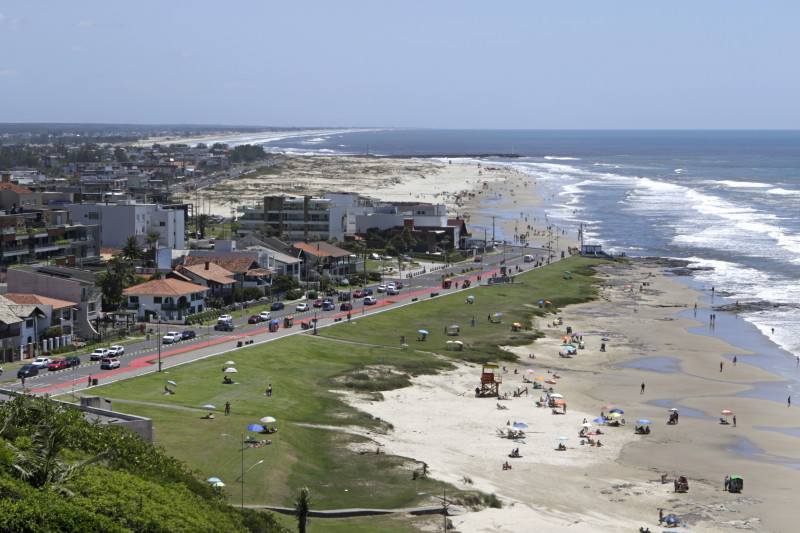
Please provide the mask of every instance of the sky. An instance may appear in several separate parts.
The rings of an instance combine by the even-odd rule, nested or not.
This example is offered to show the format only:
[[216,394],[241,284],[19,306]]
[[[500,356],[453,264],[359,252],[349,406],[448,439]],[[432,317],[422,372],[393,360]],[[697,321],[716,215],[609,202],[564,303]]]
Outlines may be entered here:
[[469,129],[799,129],[800,123],[798,51],[800,47],[800,1],[681,0],[663,1],[632,0],[352,1],[256,0],[212,1],[6,0],[0,4],[0,122],[48,122],[247,125],[291,127],[409,127]]

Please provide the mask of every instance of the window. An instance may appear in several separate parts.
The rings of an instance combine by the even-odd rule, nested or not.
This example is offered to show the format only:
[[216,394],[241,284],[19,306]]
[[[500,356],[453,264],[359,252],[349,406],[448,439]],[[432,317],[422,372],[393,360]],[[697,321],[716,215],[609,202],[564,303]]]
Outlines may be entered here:
[[34,320],[32,319],[27,319],[26,322],[26,328],[30,328],[34,327]]
[[129,302],[132,303],[138,304],[139,302],[139,297],[137,296],[129,296]]
[[88,218],[91,220],[99,220],[100,216],[99,217],[99,212],[89,212],[88,214]]
[[156,304],[161,304],[162,302],[162,297],[158,296],[154,296],[153,299],[153,303]]
[[162,227],[166,226],[166,224],[163,220],[162,222],[161,220],[160,225]]

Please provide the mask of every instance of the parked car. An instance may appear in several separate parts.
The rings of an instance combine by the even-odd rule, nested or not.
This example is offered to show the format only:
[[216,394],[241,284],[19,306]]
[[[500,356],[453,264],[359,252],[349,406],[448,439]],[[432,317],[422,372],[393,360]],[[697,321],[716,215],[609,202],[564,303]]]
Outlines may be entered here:
[[218,323],[214,326],[214,330],[221,331],[234,331],[235,327],[233,323],[231,322],[220,322],[222,323]]
[[366,295],[365,294],[363,289],[357,289],[359,290],[355,290],[352,294],[353,298],[362,298]]
[[350,292],[345,291],[341,291],[338,295],[338,300],[341,301],[348,301],[350,300],[352,296]]
[[110,346],[108,351],[110,356],[119,356],[124,355],[124,347],[120,345],[114,345]]
[[397,289],[401,289],[404,287],[403,282],[399,281],[395,282],[394,283],[394,284]]
[[37,357],[31,364],[39,368],[45,368],[49,366],[51,362],[52,361],[48,358],[44,357]]
[[182,339],[181,333],[176,331],[167,332],[162,338],[162,344],[170,344],[178,342]]
[[377,304],[377,300],[376,298],[371,296],[368,296],[364,298],[364,305],[373,305]]
[[375,260],[380,260],[380,256],[376,253],[371,253],[369,256],[370,259]]
[[391,287],[387,289],[386,294],[389,295],[396,295],[400,294],[400,291],[395,287]]
[[321,299],[316,299],[313,303],[313,307],[316,308],[321,308],[324,302],[323,299],[319,298]]
[[74,367],[80,366],[81,362],[80,358],[77,356],[69,356],[65,358],[65,360],[69,366],[67,367],[71,367],[76,366]]
[[196,333],[194,330],[189,329],[185,330],[181,333],[181,335],[183,340],[186,340],[191,339],[196,337]]
[[382,255],[381,258],[383,260],[392,260],[393,258],[392,256],[388,255]]
[[283,310],[285,308],[285,304],[282,302],[275,302],[271,304],[270,310],[273,311]]
[[230,322],[234,319],[233,318],[231,315],[228,314],[224,314],[218,317],[218,322]]
[[295,311],[298,312],[302,312],[307,311],[311,308],[310,307],[307,303],[300,303],[296,305]]
[[68,365],[66,361],[62,359],[57,359],[53,361],[52,361],[48,367],[48,370],[53,371],[64,369],[68,368]]
[[0,366],[0,376],[2,376],[3,372],[2,366]]
[[262,321],[259,315],[253,315],[248,318],[248,324],[256,324],[261,322]]
[[22,366],[17,373],[17,378],[26,378],[38,375],[39,367],[35,366],[32,364],[28,364]]
[[263,311],[258,314],[262,322],[263,321],[267,321],[271,319],[271,312],[269,311]]
[[120,367],[120,363],[117,359],[113,358],[105,358],[101,360],[101,369],[114,369]]
[[400,259],[407,262],[411,262],[413,261],[413,257],[406,255],[400,255]]
[[325,301],[323,304],[322,309],[324,311],[330,311],[335,310],[336,307],[334,303],[332,302]]
[[364,288],[363,291],[364,296],[369,296],[373,295],[373,289],[369,288]]
[[482,262],[482,256],[475,256],[474,258],[474,262]]
[[96,348],[90,355],[90,359],[93,361],[97,361],[102,359],[103,358],[108,357],[109,353],[108,349],[104,348]]
[[386,292],[387,288],[387,286],[383,284],[382,284],[377,287],[377,292],[380,293]]
[[343,302],[340,306],[339,310],[340,309],[342,311],[348,311],[352,310],[352,304],[349,302]]

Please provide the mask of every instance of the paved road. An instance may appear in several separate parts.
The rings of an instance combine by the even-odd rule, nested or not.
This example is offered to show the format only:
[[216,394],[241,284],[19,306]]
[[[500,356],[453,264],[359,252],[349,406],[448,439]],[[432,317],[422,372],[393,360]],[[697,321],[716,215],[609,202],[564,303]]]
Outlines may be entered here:
[[[246,324],[249,313],[244,309],[244,317],[238,312],[239,317],[234,319],[237,328],[232,332],[216,332],[211,326],[193,327],[200,337],[175,344],[161,345],[159,352],[160,336],[168,330],[183,330],[187,327],[161,324],[160,335],[154,335],[150,341],[142,341],[125,345],[126,353],[120,358],[121,368],[113,370],[101,370],[98,362],[89,362],[88,355],[81,357],[85,362],[79,367],[53,372],[45,371],[36,377],[26,379],[26,386],[32,393],[57,395],[90,388],[88,379],[95,378],[103,384],[158,371],[160,357],[163,372],[167,374],[172,367],[216,355],[230,353],[233,361],[239,343],[257,345],[290,335],[311,333],[311,329],[303,330],[301,326],[303,322],[311,324],[316,316],[318,328],[327,327],[347,319],[347,311],[340,311],[337,303],[337,310],[324,312],[319,309],[297,314],[292,308],[272,312],[273,318],[281,319],[289,314],[295,316],[294,328],[281,328],[276,332],[269,332],[267,322],[250,326]],[[426,299],[432,291],[442,293],[468,290],[460,288],[441,289],[441,278],[444,272],[460,272],[462,268],[471,268],[477,265],[471,263],[463,263],[430,272],[426,266],[426,273],[414,276],[409,280],[404,277],[405,285],[400,295],[388,296],[384,293],[377,293],[377,284],[371,285],[379,302],[372,306],[365,306],[362,300],[354,299],[351,319],[412,303],[413,298]],[[509,247],[505,254],[499,253],[484,257],[481,270],[454,276],[452,281],[460,283],[468,279],[476,286],[478,274],[482,279],[481,284],[486,284],[491,275],[499,273],[500,263],[505,259],[505,265],[514,275],[517,266],[527,271],[534,263],[522,263],[523,254],[532,254],[538,259],[547,257],[547,250],[533,248]],[[8,387],[21,390],[21,383],[17,381]],[[390,306],[385,302],[390,299],[394,303]]]

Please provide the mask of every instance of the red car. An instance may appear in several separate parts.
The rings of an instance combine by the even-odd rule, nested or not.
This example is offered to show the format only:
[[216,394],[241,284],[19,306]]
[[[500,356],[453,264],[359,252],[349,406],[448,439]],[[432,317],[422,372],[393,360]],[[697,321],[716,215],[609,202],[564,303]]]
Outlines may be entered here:
[[354,291],[352,295],[355,298],[361,298],[365,296],[365,294],[364,290],[360,289],[355,291]]
[[248,320],[248,324],[256,324],[261,322],[261,319],[259,315],[251,315]]
[[349,302],[345,302],[340,305],[340,310],[343,311],[348,311],[352,310],[352,304]]
[[318,299],[314,301],[313,306],[315,308],[320,308],[323,306],[324,300],[322,299]]
[[395,287],[398,289],[402,289],[404,287],[403,282],[399,281],[395,282]]
[[52,361],[47,368],[51,371],[59,370],[68,368],[69,364],[68,366],[68,362],[62,359]]

